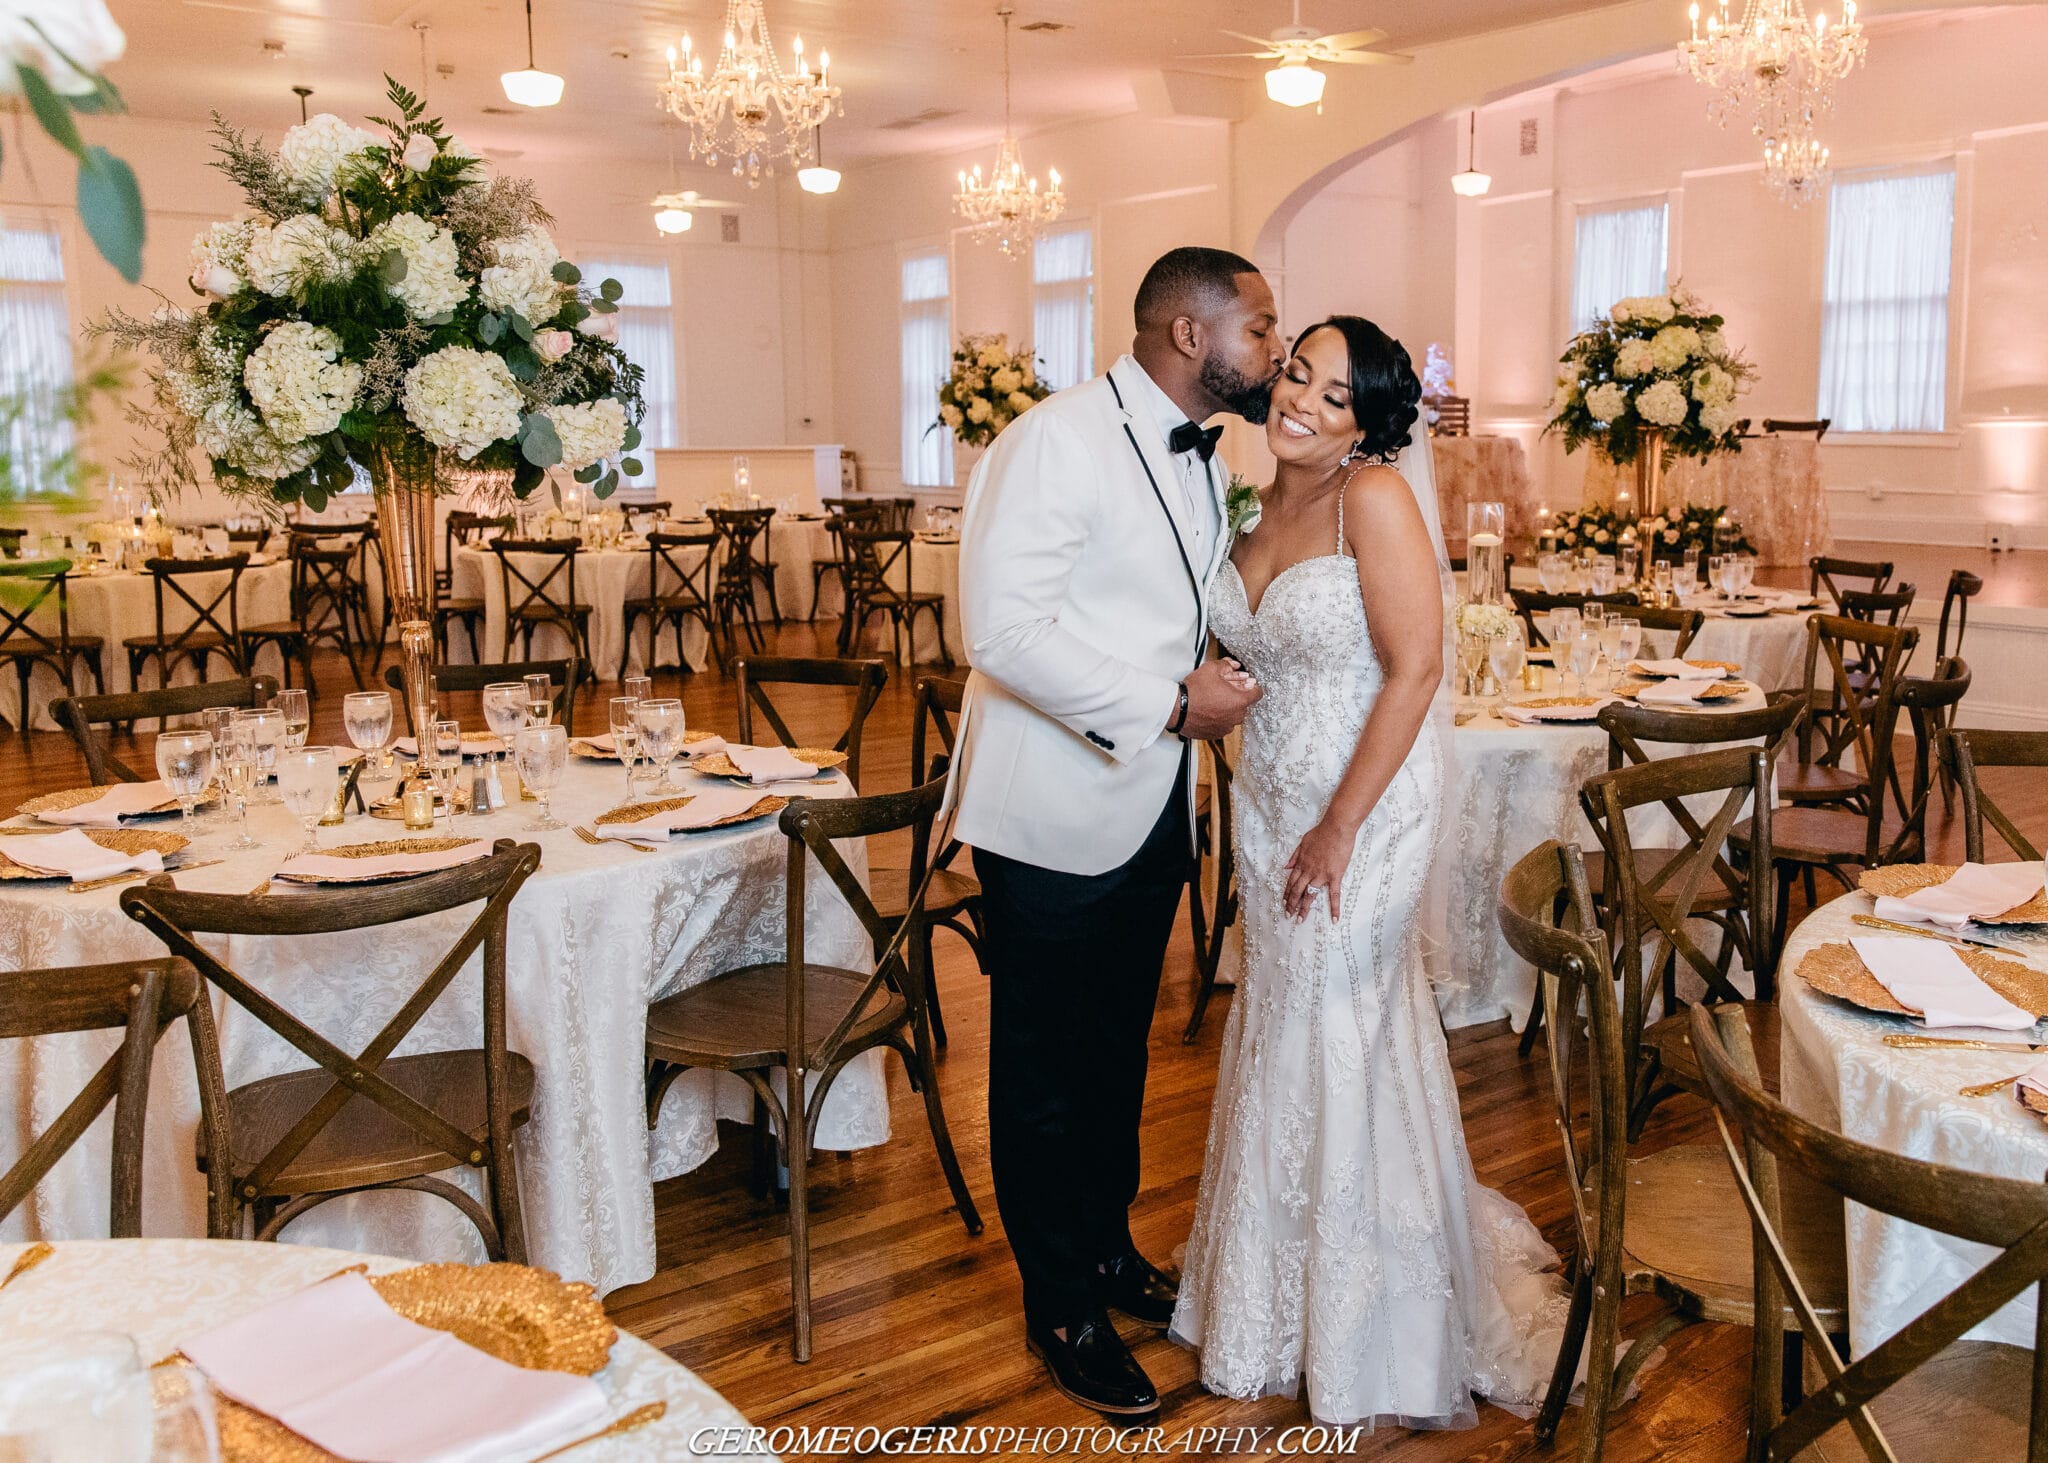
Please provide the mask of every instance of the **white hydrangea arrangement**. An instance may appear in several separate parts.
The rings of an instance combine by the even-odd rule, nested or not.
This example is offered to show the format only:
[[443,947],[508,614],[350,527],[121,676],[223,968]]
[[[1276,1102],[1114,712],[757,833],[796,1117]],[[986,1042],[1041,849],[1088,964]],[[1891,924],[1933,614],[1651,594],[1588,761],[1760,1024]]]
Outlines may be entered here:
[[1460,634],[1486,640],[1504,637],[1519,632],[1514,613],[1507,605],[1466,601],[1459,604],[1456,613],[1456,629]]
[[195,483],[194,456],[205,457],[226,492],[317,509],[391,449],[424,441],[442,454],[449,491],[468,484],[456,467],[511,473],[514,494],[524,499],[559,465],[601,498],[637,473],[642,374],[616,345],[617,280],[589,286],[555,246],[529,182],[485,176],[480,159],[424,113],[420,99],[387,77],[396,120],[374,119],[385,131],[368,132],[325,113],[289,130],[275,152],[217,122],[217,167],[243,187],[249,216],[208,227],[192,243],[190,283],[205,302],[189,312],[166,306],[143,318],[114,311],[94,330],[158,357],[151,379],[163,445],[130,464],[140,477],[177,486]]
[[1723,318],[1707,311],[1698,298],[1680,288],[1667,295],[1627,298],[1616,303],[1604,318],[1574,337],[1563,356],[1546,431],[1562,433],[1568,453],[1591,442],[1619,465],[1635,461],[1647,431],[1659,431],[1665,453],[1705,458],[1719,452],[1740,450],[1736,398],[1754,369],[1729,347],[1722,333]]
[[939,390],[939,421],[963,444],[985,447],[1021,413],[1051,393],[1037,378],[1034,355],[1028,346],[1013,352],[1004,333],[964,336],[953,353],[951,374]]

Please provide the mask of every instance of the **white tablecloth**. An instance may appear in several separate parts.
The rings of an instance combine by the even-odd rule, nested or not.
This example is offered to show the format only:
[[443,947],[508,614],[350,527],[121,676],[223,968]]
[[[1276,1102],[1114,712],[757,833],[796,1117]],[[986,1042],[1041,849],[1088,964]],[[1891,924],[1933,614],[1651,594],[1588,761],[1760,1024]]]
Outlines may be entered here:
[[[68,621],[73,636],[100,636],[107,693],[132,690],[124,639],[156,632],[154,578],[146,572],[119,571],[93,575],[75,573],[67,579]],[[282,561],[246,568],[237,590],[237,611],[242,627],[290,618],[290,565]],[[49,703],[65,694],[61,681],[51,667],[42,664],[31,679],[30,702],[31,725],[44,730],[55,728],[47,713]],[[226,582],[226,571],[177,580],[204,606]],[[19,726],[19,681],[11,669],[0,680],[0,712],[11,724]],[[171,634],[190,625],[196,616],[169,587],[165,593],[166,628]],[[58,621],[54,595],[31,621],[54,636]],[[77,693],[89,695],[96,691],[89,672],[82,663],[77,670]],[[214,678],[233,674],[217,656],[208,674]],[[198,679],[196,671],[187,664],[173,678],[181,683]],[[154,686],[156,670],[145,666],[145,686]],[[226,623],[225,603],[216,614]]]
[[[1872,910],[1870,895],[1846,893],[1807,916],[1790,938],[1779,975],[1783,1099],[1802,1116],[1868,1144],[1919,1159],[2038,1184],[2048,1169],[2048,1124],[2019,1106],[2008,1090],[1987,1098],[1963,1098],[1958,1088],[2018,1073],[2030,1059],[2014,1053],[1896,1049],[1883,1045],[1886,1033],[1922,1029],[1903,1018],[1873,1013],[1816,993],[1794,974],[1803,955],[1819,944],[1844,941],[1857,930],[1849,916]],[[1860,1357],[1981,1268],[1996,1252],[1852,1205],[1846,1212],[1852,1349]],[[1968,1336],[2031,1348],[2034,1341],[2034,1300],[2031,1290]],[[2037,963],[2048,954],[2048,941],[2033,937],[2025,946]],[[1981,1033],[1990,1040],[2026,1040],[2026,1033]]]
[[[1811,556],[1827,553],[1832,543],[1816,440],[1808,436],[1744,438],[1739,453],[1723,453],[1704,461],[1679,457],[1666,467],[1663,479],[1665,505],[1725,505],[1755,547],[1762,565],[1801,568]],[[1612,463],[1597,451],[1588,454],[1583,491],[1584,504],[1608,504],[1613,500],[1617,471]],[[1620,474],[1633,490],[1634,466]]]
[[[349,1266],[362,1262],[373,1275],[408,1268],[411,1261],[321,1247],[199,1240],[143,1239],[69,1242],[29,1275],[9,1286],[8,1305],[0,1311],[0,1342],[31,1342],[88,1330],[114,1330],[133,1335],[144,1366],[172,1352],[181,1341],[308,1287]],[[711,1387],[652,1347],[621,1330],[597,1380],[615,1418],[659,1399],[667,1408],[660,1419],[627,1433],[576,1448],[576,1459],[652,1460],[677,1463],[703,1455],[690,1441],[706,1429],[743,1428],[746,1420]],[[15,1261],[17,1249],[0,1250],[0,1274]],[[761,1453],[730,1455],[759,1460]]]
[[1798,690],[1804,686],[1808,614],[1773,614],[1760,618],[1731,618],[1721,611],[1696,602],[1695,607],[1702,608],[1708,617],[1687,653],[1689,658],[1719,660],[1740,664],[1746,677],[1765,691]]
[[[968,663],[961,632],[959,604],[959,576],[960,548],[958,539],[930,540],[920,537],[910,545],[908,563],[911,590],[943,596],[944,650],[955,666],[965,667]],[[902,664],[932,664],[942,661],[939,633],[929,612],[918,612],[914,640],[906,636],[899,658]],[[866,641],[881,653],[891,653],[887,618],[878,615],[868,620]],[[905,586],[904,562],[900,557],[887,576],[890,583],[900,590]]]
[[[691,1170],[717,1148],[716,1117],[747,1121],[752,1100],[739,1079],[694,1072],[670,1089],[656,1133],[645,1129],[643,1018],[648,1003],[744,963],[781,958],[786,846],[772,819],[725,831],[677,837],[658,854],[584,844],[569,828],[537,835],[525,829],[537,804],[518,804],[483,818],[457,818],[456,833],[539,841],[545,860],[512,905],[508,948],[509,1040],[537,1069],[532,1121],[519,1132],[522,1187],[531,1261],[607,1291],[655,1273],[653,1181]],[[337,1043],[360,1050],[471,916],[458,910],[417,924],[412,942],[386,931],[285,942],[237,938],[224,957]],[[119,886],[74,896],[48,884],[10,885],[0,895],[0,971],[163,955],[163,946],[118,909]],[[152,1234],[204,1234],[204,1193],[192,1159],[198,1097],[181,1031],[159,1045],[149,1116],[143,1228]],[[287,1238],[431,1259],[481,1259],[481,1241],[450,1205],[423,1195],[393,1192],[338,1200],[301,1217],[285,1230]],[[20,1152],[30,1123],[40,1132],[116,1045],[114,1032],[0,1043],[0,1086],[23,1119],[0,1129],[0,1169]],[[0,1230],[6,1238],[70,1239],[107,1233],[109,1115]],[[885,1142],[890,1120],[879,1052],[858,1058],[836,1084],[821,1116],[818,1146],[841,1151]],[[262,849],[230,852],[216,826],[197,855],[226,862],[179,877],[186,888],[241,893],[278,865],[297,824],[276,804],[251,810]],[[309,1065],[294,1049],[218,995],[223,1061],[230,1086]],[[807,938],[815,959],[864,969],[871,948],[850,910],[821,875],[809,883]],[[399,1052],[475,1046],[479,1039],[479,981],[473,961]],[[573,760],[554,809],[564,823],[584,822],[622,800],[623,773],[617,764]],[[401,836],[401,824],[357,816],[320,836],[328,844]],[[847,860],[865,876],[866,849],[852,846]]]

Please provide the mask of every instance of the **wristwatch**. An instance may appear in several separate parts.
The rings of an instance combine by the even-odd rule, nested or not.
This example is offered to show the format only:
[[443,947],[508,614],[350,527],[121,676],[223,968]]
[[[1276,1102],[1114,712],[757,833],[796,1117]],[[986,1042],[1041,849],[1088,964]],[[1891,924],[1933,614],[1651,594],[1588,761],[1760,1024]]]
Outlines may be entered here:
[[1179,684],[1175,711],[1165,729],[1170,734],[1180,734],[1188,715],[1190,697],[1187,683],[1184,681]]

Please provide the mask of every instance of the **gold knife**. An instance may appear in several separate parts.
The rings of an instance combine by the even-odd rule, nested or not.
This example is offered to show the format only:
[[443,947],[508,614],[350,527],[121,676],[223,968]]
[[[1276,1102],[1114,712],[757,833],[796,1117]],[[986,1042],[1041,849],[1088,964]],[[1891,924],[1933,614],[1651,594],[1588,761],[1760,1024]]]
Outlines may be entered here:
[[[153,871],[129,871],[122,873],[82,882],[74,882],[67,886],[67,893],[82,893],[151,877]],[[167,868],[164,872],[175,873],[207,867],[223,862],[220,858],[189,862]]]
[[0,1279],[0,1290],[54,1255],[54,1247],[46,1242],[38,1241],[23,1250],[5,1276]]
[[1976,1050],[2025,1054],[2039,1054],[2048,1051],[2048,1046],[2016,1042],[2002,1042],[1960,1038],[1944,1038],[1903,1033],[1895,1033],[1884,1036],[1884,1044],[1892,1048],[1916,1049]]
[[2008,945],[1945,931],[1938,931],[1910,924],[1885,920],[1874,915],[1858,913],[1851,915],[1852,922],[1862,926],[1994,951],[2020,961],[2027,959],[2026,953]]

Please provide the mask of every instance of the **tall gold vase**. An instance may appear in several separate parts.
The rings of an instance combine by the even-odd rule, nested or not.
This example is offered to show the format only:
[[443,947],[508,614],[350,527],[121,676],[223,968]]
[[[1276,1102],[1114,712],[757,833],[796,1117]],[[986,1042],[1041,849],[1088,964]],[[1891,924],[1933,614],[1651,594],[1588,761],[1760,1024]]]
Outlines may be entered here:
[[437,452],[422,439],[409,437],[375,448],[370,463],[388,619],[396,622],[408,713],[417,745],[424,745],[433,719],[433,623],[436,601],[434,545]]
[[1636,479],[1636,511],[1640,517],[1655,517],[1663,511],[1661,500],[1665,433],[1663,428],[1645,428],[1639,433],[1637,454],[1634,460]]

